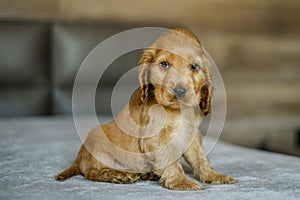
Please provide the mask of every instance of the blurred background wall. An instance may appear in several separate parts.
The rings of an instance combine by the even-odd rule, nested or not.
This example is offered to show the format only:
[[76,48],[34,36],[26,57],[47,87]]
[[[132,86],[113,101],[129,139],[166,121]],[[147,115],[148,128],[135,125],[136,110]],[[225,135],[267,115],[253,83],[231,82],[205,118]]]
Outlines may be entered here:
[[[2,117],[15,116],[52,115],[71,114],[71,89],[77,69],[89,51],[100,42],[110,36],[128,28],[147,26],[161,26],[170,28],[180,26],[188,28],[198,36],[216,63],[223,77],[227,94],[227,119],[222,137],[225,140],[246,146],[292,154],[300,156],[300,25],[300,1],[290,0],[283,1],[279,0],[212,0],[208,1],[198,0],[173,1],[169,0],[162,1],[158,0],[77,0],[0,0],[0,113]],[[117,79],[121,73],[117,69],[120,64],[128,66],[125,71],[135,64],[141,52],[133,52],[116,62],[107,76],[113,76]],[[108,97],[115,82],[107,78],[104,92]],[[106,114],[110,112],[105,108],[99,108],[99,112]],[[110,101],[102,99],[101,104],[106,105]]]

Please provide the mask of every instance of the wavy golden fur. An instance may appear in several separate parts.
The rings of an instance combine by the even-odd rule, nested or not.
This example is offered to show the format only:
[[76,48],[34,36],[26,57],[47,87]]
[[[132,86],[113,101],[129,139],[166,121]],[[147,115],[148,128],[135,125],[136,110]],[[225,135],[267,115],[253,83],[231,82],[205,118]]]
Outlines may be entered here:
[[86,179],[95,181],[119,183],[130,183],[140,180],[158,180],[164,188],[176,190],[196,190],[205,188],[199,182],[188,179],[185,175],[179,160],[182,155],[191,166],[196,179],[208,183],[216,183],[223,184],[236,182],[232,177],[218,173],[211,166],[202,146],[202,142],[198,127],[203,117],[207,115],[210,111],[213,86],[210,71],[210,63],[204,52],[202,45],[196,36],[185,29],[177,28],[167,32],[157,39],[152,46],[145,50],[140,59],[139,77],[140,87],[135,93],[128,104],[111,123],[99,126],[92,130],[80,150],[77,158],[72,166],[56,176],[56,180],[64,180],[75,175],[82,174]]

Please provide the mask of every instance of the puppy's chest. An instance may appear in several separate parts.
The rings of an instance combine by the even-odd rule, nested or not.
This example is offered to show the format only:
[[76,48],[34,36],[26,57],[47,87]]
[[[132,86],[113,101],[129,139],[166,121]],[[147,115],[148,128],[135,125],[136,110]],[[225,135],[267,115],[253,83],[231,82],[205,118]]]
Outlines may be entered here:
[[187,114],[183,115],[168,113],[164,127],[158,132],[151,137],[142,139],[140,139],[140,148],[142,152],[149,152],[160,151],[165,148],[180,148],[181,144],[186,143],[187,140],[191,140],[193,136],[198,130],[200,120],[198,116],[192,112],[187,112]]

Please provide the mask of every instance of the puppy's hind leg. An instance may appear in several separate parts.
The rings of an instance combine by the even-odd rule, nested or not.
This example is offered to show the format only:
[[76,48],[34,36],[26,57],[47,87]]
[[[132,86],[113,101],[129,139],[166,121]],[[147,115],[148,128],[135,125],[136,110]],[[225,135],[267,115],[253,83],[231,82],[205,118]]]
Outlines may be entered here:
[[156,174],[153,172],[147,172],[149,173],[141,174],[140,178],[141,180],[145,180],[156,181],[160,179],[160,176]]
[[55,180],[60,181],[62,181],[69,178],[73,176],[79,175],[80,173],[80,171],[77,165],[78,164],[73,164],[73,165],[62,172],[56,176],[55,175]]
[[125,172],[119,171],[113,169],[107,168],[98,169],[94,168],[88,169],[85,175],[85,178],[89,180],[103,182],[109,182],[122,184],[123,183],[132,183],[138,181],[140,178],[138,174]]

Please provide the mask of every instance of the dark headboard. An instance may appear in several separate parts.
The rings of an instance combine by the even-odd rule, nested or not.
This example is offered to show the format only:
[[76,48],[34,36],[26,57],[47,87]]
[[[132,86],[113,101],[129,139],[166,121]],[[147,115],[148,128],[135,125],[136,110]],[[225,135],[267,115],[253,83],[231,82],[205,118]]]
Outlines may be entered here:
[[[102,41],[122,31],[136,27],[132,26],[119,24],[92,23],[88,24],[77,23],[35,22],[11,22],[1,21],[0,27],[0,116],[46,115],[65,114],[71,114],[72,89],[76,74],[83,60],[94,47]],[[96,97],[96,109],[98,114],[111,114],[110,104],[110,100],[113,87],[122,74],[137,65],[141,50],[138,50],[124,55],[113,62],[104,73],[101,79],[101,92],[97,92]],[[81,108],[84,110],[84,102]]]

